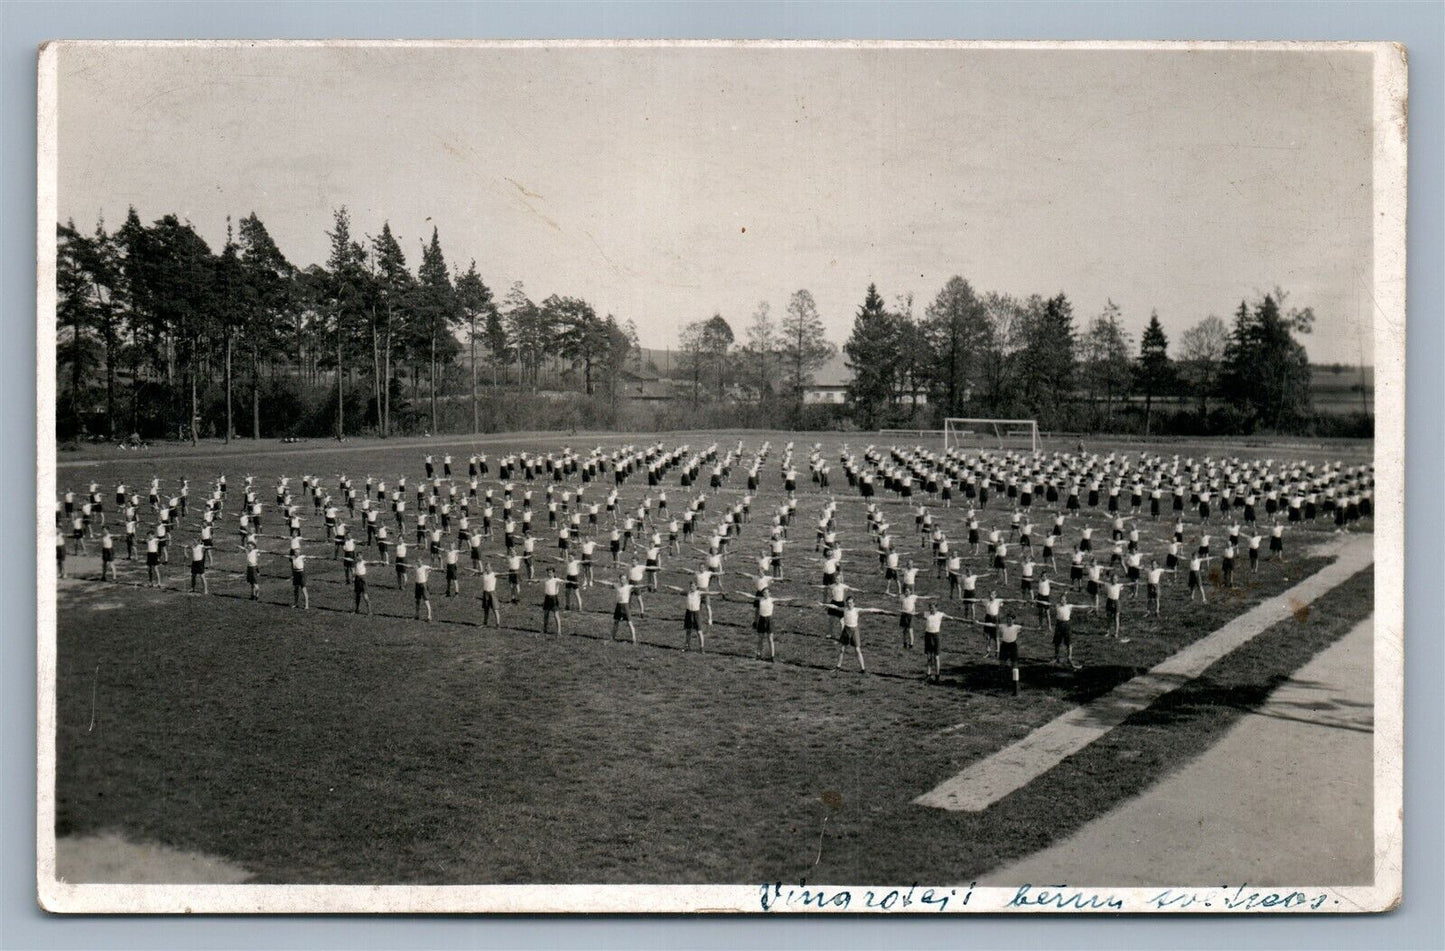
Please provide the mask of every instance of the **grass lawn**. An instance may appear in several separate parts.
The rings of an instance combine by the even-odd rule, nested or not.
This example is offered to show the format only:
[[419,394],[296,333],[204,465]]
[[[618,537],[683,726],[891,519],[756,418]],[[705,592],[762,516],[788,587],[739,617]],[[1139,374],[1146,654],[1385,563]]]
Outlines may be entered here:
[[[922,650],[901,647],[894,612],[864,620],[869,675],[831,669],[838,655],[820,608],[780,607],[778,664],[755,661],[748,603],[717,600],[708,655],[681,651],[680,597],[651,598],[638,645],[609,643],[611,590],[595,587],[563,638],[538,634],[540,590],[530,586],[502,629],[478,627],[477,583],[464,580],[462,598],[443,599],[439,577],[432,587],[438,623],[420,624],[389,568],[370,575],[374,617],[359,617],[315,520],[306,522],[312,610],[295,612],[281,564],[270,564],[261,604],[250,603],[233,543],[233,504],[220,530],[211,597],[187,596],[185,556],[177,550],[163,591],[135,586],[145,568],[121,562],[121,585],[95,582],[99,562],[74,557],[59,596],[57,834],[110,833],[225,857],[254,872],[257,881],[334,883],[693,882],[964,880],[1050,842],[1204,748],[1243,710],[1370,610],[1369,571],[1356,576],[1306,617],[1271,630],[1060,767],[980,814],[950,814],[909,804],[946,776],[1160,660],[1324,564],[1302,552],[1324,525],[1291,533],[1289,563],[1268,565],[1207,605],[1189,604],[1181,577],[1166,583],[1163,621],[1141,619],[1142,605],[1125,601],[1129,645],[1099,637],[1101,618],[1075,623],[1079,673],[1050,666],[1051,646],[1039,632],[1024,633],[1023,696],[1013,697],[1004,670],[983,656],[977,628],[944,627],[944,684],[924,685]],[[323,455],[295,447],[201,462],[187,455],[106,459],[60,469],[60,487],[191,477],[193,498],[222,470],[235,490],[253,473],[275,533],[272,487],[277,474],[374,475],[420,477],[422,448],[363,445]],[[813,598],[818,571],[810,540],[823,495],[805,483],[779,594]],[[766,536],[766,512],[782,498],[776,464],[788,434],[746,434],[749,451],[773,439],[753,517],[728,564],[747,569]],[[882,594],[876,557],[860,550],[845,575],[867,604],[896,609]],[[862,508],[844,484],[835,486],[843,546],[866,547]],[[506,449],[588,448],[601,438],[555,436],[483,445],[493,460]],[[904,555],[917,543],[908,511],[886,502]],[[683,585],[697,553],[684,552],[665,581]],[[712,494],[706,523],[740,493],[734,487]],[[667,439],[700,447],[737,438],[697,434]],[[943,522],[957,545],[964,509],[956,504]],[[689,496],[670,473],[666,489],[675,512]],[[798,436],[799,450],[821,438],[832,461],[841,438]],[[947,593],[930,571],[920,574],[921,594]],[[636,476],[622,488],[624,503],[648,491]],[[992,502],[983,522],[1007,525],[1007,511]],[[1169,529],[1146,521],[1146,551]],[[1292,448],[1257,455],[1317,458]],[[464,475],[468,449],[450,450]],[[1107,537],[1102,512],[1086,516]],[[195,512],[178,537],[194,537]]]

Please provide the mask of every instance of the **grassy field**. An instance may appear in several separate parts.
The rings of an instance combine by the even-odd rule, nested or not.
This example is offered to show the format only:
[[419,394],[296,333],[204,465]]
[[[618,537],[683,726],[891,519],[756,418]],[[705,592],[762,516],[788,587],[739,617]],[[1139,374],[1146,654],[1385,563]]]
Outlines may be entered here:
[[[563,638],[541,635],[538,587],[505,613],[505,628],[478,628],[477,584],[463,580],[462,598],[445,599],[434,582],[435,625],[412,621],[412,600],[386,568],[372,573],[373,617],[356,617],[338,564],[309,521],[311,611],[295,611],[281,565],[270,565],[261,603],[248,602],[239,552],[219,553],[210,597],[187,596],[184,557],[173,558],[165,590],[143,589],[144,567],[122,561],[120,584],[95,582],[99,561],[73,558],[59,595],[57,834],[111,833],[229,858],[267,882],[694,882],[964,880],[1059,837],[1206,746],[1237,714],[1369,611],[1369,571],[1357,576],[1305,617],[1273,629],[1108,737],[980,815],[957,815],[910,806],[910,799],[967,765],[1144,669],[1324,564],[1301,553],[1323,525],[1294,532],[1288,564],[1272,564],[1206,605],[1189,604],[1181,578],[1166,586],[1163,621],[1143,619],[1141,604],[1125,602],[1128,645],[1101,637],[1101,618],[1075,624],[1078,673],[1051,665],[1047,638],[1025,632],[1021,697],[1013,697],[1004,669],[983,656],[977,628],[945,627],[942,685],[922,683],[923,654],[900,646],[894,613],[864,620],[869,675],[831,670],[838,654],[819,608],[780,607],[778,664],[755,661],[748,603],[717,600],[708,654],[681,651],[680,597],[651,598],[638,645],[610,641],[610,590],[594,588]],[[269,504],[276,475],[318,474],[334,487],[336,474],[421,477],[422,445],[318,444],[128,454],[107,450],[62,456],[59,487],[191,478],[194,494],[221,470],[236,490],[249,472]],[[806,483],[779,593],[812,598],[818,573],[810,533],[824,496]],[[840,437],[699,434],[666,437],[668,444],[773,440],[754,513],[781,499],[776,463],[785,441],[821,442],[835,461]],[[1150,448],[1153,452],[1368,459],[1368,444],[1247,448]],[[486,439],[487,453],[618,444],[617,438],[552,435]],[[836,487],[842,545],[866,546],[862,508],[844,484]],[[875,557],[859,554],[848,577],[867,604],[896,609],[882,594]],[[748,567],[764,540],[766,519],[753,519],[729,563]],[[886,501],[904,554],[917,542],[903,506]],[[665,561],[671,583],[684,584],[694,553]],[[738,474],[707,510],[709,520],[738,493]],[[670,473],[666,490],[675,511],[688,496]],[[648,490],[637,476],[620,493],[633,502]],[[944,583],[923,572],[921,594],[942,594]],[[957,540],[963,510],[955,505],[944,524]],[[1146,551],[1169,529],[1148,522]],[[1007,512],[991,504],[985,523],[1007,523]],[[228,516],[218,546],[235,539]],[[467,448],[450,449],[464,474]],[[179,537],[194,536],[194,514]]]

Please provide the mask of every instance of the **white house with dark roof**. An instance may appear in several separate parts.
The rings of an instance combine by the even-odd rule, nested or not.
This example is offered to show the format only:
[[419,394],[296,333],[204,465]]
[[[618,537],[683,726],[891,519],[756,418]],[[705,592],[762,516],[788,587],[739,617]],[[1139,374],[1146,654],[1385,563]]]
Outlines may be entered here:
[[[847,389],[854,377],[854,373],[847,365],[847,357],[840,351],[813,375],[813,381],[803,390],[803,403],[810,405],[844,405],[847,400]],[[912,394],[906,394],[895,398],[894,402],[901,405],[907,405],[913,403]],[[919,392],[916,405],[926,405],[928,401],[925,393]]]

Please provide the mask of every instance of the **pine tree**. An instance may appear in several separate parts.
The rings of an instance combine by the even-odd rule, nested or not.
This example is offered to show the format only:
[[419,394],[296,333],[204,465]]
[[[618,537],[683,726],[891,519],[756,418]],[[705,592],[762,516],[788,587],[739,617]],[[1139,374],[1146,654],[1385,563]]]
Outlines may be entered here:
[[943,416],[962,416],[966,405],[973,397],[973,390],[982,377],[981,366],[988,349],[990,336],[988,321],[981,302],[970,284],[960,276],[955,275],[948,280],[926,311],[925,329],[933,356],[935,390],[940,399]]
[[1024,402],[1030,413],[1042,426],[1053,427],[1062,421],[1062,406],[1074,385],[1076,335],[1074,330],[1072,306],[1064,293],[1046,300],[1034,294],[1027,303],[1024,324],[1024,343],[1020,374],[1023,379]]
[[347,345],[352,328],[363,312],[367,277],[365,272],[363,251],[351,237],[349,213],[344,206],[333,213],[333,231],[329,232],[331,247],[326,266],[325,305],[329,311],[335,346],[337,401],[336,438],[340,441],[345,435],[345,382],[351,348]]
[[[240,325],[249,355],[252,404],[252,438],[261,439],[261,390],[260,374],[261,358],[277,346],[283,317],[294,304],[295,269],[277,247],[264,225],[254,213],[241,220],[239,227],[239,259],[244,294]],[[301,344],[298,339],[297,367],[301,367]]]
[[405,339],[407,327],[398,325],[398,315],[408,315],[411,300],[416,288],[416,282],[407,267],[404,253],[388,222],[384,222],[381,233],[372,240],[372,258],[377,301],[379,343],[381,370],[380,404],[378,409],[381,436],[390,436],[391,402],[393,389],[392,358],[394,345],[399,333]]
[[65,345],[57,347],[57,359],[69,358],[71,374],[69,390],[61,423],[73,433],[82,431],[81,390],[84,373],[85,335],[92,318],[89,277],[84,263],[88,253],[88,238],[78,232],[72,220],[58,226],[56,267],[57,325],[61,328],[60,341]]
[[470,346],[471,403],[472,407],[472,433],[476,434],[480,432],[477,385],[477,349],[478,333],[477,320],[479,316],[485,318],[495,309],[492,294],[477,272],[474,258],[467,271],[456,280],[456,292],[459,305],[468,322],[468,338]]
[[218,298],[218,311],[223,337],[225,418],[223,440],[229,444],[235,431],[233,407],[233,348],[235,336],[244,330],[249,295],[237,245],[234,239],[230,220],[228,217],[226,242],[216,264],[216,283]]
[[431,419],[431,433],[439,432],[437,375],[439,357],[449,357],[456,342],[450,333],[460,318],[460,312],[439,240],[438,229],[434,226],[430,242],[426,245],[418,271],[418,305],[416,310],[428,349],[430,370],[429,376]]
[[1158,319],[1157,311],[1151,311],[1150,320],[1141,338],[1136,384],[1145,396],[1145,435],[1151,433],[1152,417],[1152,405],[1154,397],[1167,392],[1173,386],[1174,378],[1173,366],[1168,355],[1168,340]]
[[853,376],[848,386],[848,399],[857,422],[865,429],[875,429],[882,414],[893,398],[899,349],[898,324],[887,311],[875,285],[870,283],[863,302],[855,316],[852,332],[843,349]]

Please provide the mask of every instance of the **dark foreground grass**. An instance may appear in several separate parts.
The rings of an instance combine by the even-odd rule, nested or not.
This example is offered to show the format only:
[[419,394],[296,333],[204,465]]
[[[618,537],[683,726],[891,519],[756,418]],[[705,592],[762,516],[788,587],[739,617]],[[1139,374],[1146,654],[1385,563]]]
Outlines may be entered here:
[[[584,616],[568,615],[568,637],[541,637],[534,588],[503,630],[480,628],[474,589],[451,601],[434,594],[439,623],[419,625],[388,569],[372,574],[373,618],[357,617],[328,549],[310,564],[312,611],[290,611],[290,586],[273,567],[261,605],[246,602],[236,554],[221,554],[210,598],[88,581],[67,582],[59,596],[57,833],[107,831],[222,856],[255,871],[258,881],[352,883],[899,881],[965,880],[1069,832],[1207,746],[1238,714],[1370,610],[1368,571],[1325,598],[1307,619],[1280,625],[1039,780],[980,815],[957,815],[911,806],[914,795],[1154,663],[1323,565],[1317,557],[1272,565],[1207,606],[1187,603],[1180,583],[1166,590],[1164,621],[1146,621],[1126,602],[1132,644],[1100,638],[1095,619],[1079,624],[1079,674],[1048,665],[1048,641],[1025,636],[1024,696],[1013,698],[1001,669],[981,657],[977,634],[946,634],[943,686],[921,684],[922,655],[898,645],[894,615],[872,617],[865,640],[870,676],[830,670],[837,656],[819,611],[782,611],[779,664],[754,661],[747,604],[720,601],[708,656],[682,652],[677,597],[662,598],[638,629],[644,644],[607,643],[610,591],[593,589]],[[810,528],[822,496],[805,489],[788,574],[812,581]],[[345,463],[352,474],[417,470],[414,447]],[[296,457],[249,459],[265,497],[273,471],[302,471]],[[846,501],[839,510],[845,545],[864,544],[861,509]],[[137,483],[150,472],[110,465],[96,479]],[[878,588],[873,559],[859,558],[857,584]],[[773,469],[755,509],[779,498]],[[754,522],[741,549],[752,554],[763,528]],[[905,551],[912,520],[896,506]],[[795,580],[778,585],[782,595],[803,592]],[[922,593],[938,593],[940,583],[928,575]],[[328,458],[311,471],[343,468]],[[630,481],[624,500],[646,491]],[[184,585],[180,562],[168,583]],[[675,507],[687,494],[669,484]]]
[[[564,646],[543,637],[362,619],[342,632],[325,613],[285,612],[286,624],[237,629],[227,600],[149,595],[169,608],[173,627],[158,630],[149,611],[139,624],[104,608],[90,613],[95,622],[62,637],[58,833],[106,830],[237,860],[265,882],[743,882],[806,876],[811,881],[964,880],[1066,834],[1202,750],[1245,709],[1369,610],[1370,576],[1365,572],[1318,603],[1305,621],[1285,621],[1038,781],[979,815],[950,814],[909,805],[911,798],[969,762],[1021,736],[1067,707],[1064,699],[922,688],[878,678],[588,640]],[[835,812],[820,797],[835,791],[843,804]],[[939,737],[939,726],[960,722],[968,726]]]

